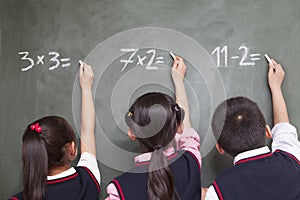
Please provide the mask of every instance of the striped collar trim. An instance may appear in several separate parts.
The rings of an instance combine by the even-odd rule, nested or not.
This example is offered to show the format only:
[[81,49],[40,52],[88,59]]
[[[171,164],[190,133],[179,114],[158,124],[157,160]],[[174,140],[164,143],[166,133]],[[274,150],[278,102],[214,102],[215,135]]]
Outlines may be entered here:
[[74,174],[64,177],[52,180],[48,180],[47,183],[48,184],[54,184],[64,182],[74,178],[78,176],[79,175],[76,171]]
[[300,161],[293,155],[290,153],[277,149],[275,152],[275,153],[279,153],[280,152],[284,153],[291,158],[297,163],[300,165]]
[[271,156],[272,154],[270,150],[267,146],[265,146],[260,148],[252,150],[251,150],[244,152],[243,152],[239,154],[234,158],[234,162],[233,163],[234,165],[250,161],[255,160],[256,160],[267,157]]
[[76,173],[76,171],[74,167],[69,168],[68,170],[64,171],[61,173],[51,176],[47,176],[47,180],[50,181],[63,178],[70,176]]

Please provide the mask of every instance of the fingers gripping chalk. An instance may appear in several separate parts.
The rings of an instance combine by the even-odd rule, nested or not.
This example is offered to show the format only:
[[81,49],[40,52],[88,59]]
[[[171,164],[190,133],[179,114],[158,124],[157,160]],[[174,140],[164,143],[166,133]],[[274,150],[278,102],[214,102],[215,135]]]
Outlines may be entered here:
[[171,51],[169,52],[171,56],[175,61],[176,57],[175,54]]
[[[176,60],[176,56],[175,55],[171,50],[169,53],[174,60]],[[177,65],[179,63],[177,59]]]
[[274,66],[271,59],[270,58],[266,53],[265,55],[264,55],[267,60],[270,64],[272,64],[273,69],[274,67]]
[[[81,60],[79,60],[79,65],[80,63],[79,68],[79,70],[82,74],[84,70],[83,66],[84,68],[83,63],[83,61]],[[80,70],[81,68],[82,66],[82,70]]]
[[271,65],[273,68],[274,71],[275,69],[275,67],[272,61],[268,55],[266,54],[264,55],[267,60]]

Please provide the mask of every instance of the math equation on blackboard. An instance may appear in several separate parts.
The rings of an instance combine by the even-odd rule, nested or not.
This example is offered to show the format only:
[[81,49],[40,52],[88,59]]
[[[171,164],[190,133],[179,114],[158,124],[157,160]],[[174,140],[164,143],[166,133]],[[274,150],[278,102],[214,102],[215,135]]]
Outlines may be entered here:
[[219,46],[214,49],[211,54],[212,58],[216,60],[216,63],[217,67],[228,67],[230,61],[238,61],[238,65],[241,66],[254,66],[256,65],[256,61],[258,61],[262,58],[260,53],[252,52],[251,53],[248,47],[244,45],[240,45],[238,48],[238,52],[237,55],[231,55],[229,54],[228,45],[225,45],[221,47]]
[[50,66],[47,68],[51,71],[56,69],[60,67],[65,68],[70,67],[71,65],[71,59],[67,57],[61,57],[60,53],[53,51],[48,52],[48,54],[38,54],[34,56],[31,55],[29,51],[21,51],[17,53],[21,56],[21,60],[25,63],[23,64],[25,65],[21,66],[21,71],[24,72],[32,69],[37,66],[42,66],[46,65]]
[[121,59],[120,61],[123,65],[121,71],[124,71],[126,68],[128,64],[134,64],[137,66],[142,65],[146,65],[146,70],[156,70],[158,69],[157,66],[151,66],[154,64],[164,64],[164,57],[162,56],[157,56],[157,54],[156,49],[148,49],[150,50],[146,51],[146,54],[141,54],[139,53],[139,49],[129,48],[124,48],[119,50],[122,52],[127,53],[129,55],[127,59]]

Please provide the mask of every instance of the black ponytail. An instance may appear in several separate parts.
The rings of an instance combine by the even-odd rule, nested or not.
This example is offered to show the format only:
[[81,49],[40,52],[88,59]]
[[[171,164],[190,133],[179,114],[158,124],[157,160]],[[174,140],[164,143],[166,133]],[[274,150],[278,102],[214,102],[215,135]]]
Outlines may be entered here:
[[30,130],[30,127],[28,127],[23,136],[22,160],[23,166],[23,192],[25,200],[41,200],[45,194],[47,189],[47,185],[48,163],[48,157],[46,148],[43,140],[40,136],[39,133],[34,130]]
[[184,110],[178,106],[174,100],[169,95],[155,92],[152,93],[148,93],[138,98],[131,107],[125,117],[126,122],[146,151],[152,152],[152,156],[149,165],[148,173],[147,200],[169,200],[174,199],[175,195],[177,199],[181,199],[176,192],[176,189],[174,185],[174,180],[172,171],[168,164],[168,162],[163,152],[164,148],[169,146],[174,140],[175,135],[179,126],[182,122],[184,117]]
[[155,150],[153,151],[149,166],[148,182],[148,186],[147,199],[150,200],[154,199],[161,200],[169,200],[173,199],[174,193],[174,181],[173,174],[169,166],[166,158],[164,154],[162,149],[158,149],[160,150]]

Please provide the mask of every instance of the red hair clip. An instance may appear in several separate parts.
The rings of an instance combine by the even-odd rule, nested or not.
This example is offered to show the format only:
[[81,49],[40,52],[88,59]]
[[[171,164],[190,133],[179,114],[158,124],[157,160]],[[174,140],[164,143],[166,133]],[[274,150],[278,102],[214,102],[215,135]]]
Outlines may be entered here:
[[38,124],[40,123],[35,123],[37,124],[33,124],[30,126],[31,130],[35,130],[37,133],[41,133],[42,131],[42,129],[40,125]]

